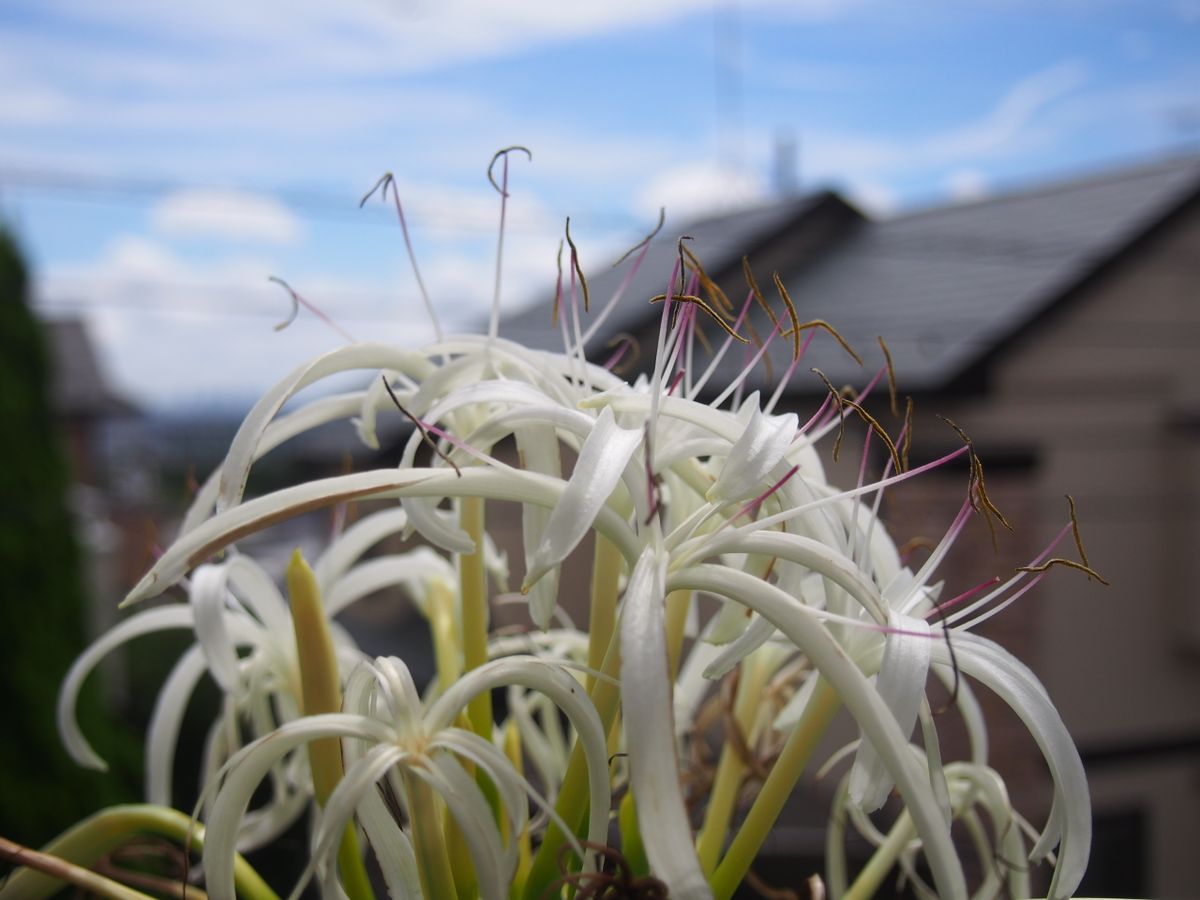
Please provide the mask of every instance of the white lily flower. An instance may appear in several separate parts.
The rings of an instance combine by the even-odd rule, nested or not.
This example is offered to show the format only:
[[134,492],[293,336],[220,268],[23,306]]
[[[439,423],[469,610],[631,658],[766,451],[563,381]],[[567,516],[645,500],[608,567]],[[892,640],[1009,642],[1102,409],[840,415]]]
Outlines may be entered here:
[[[586,832],[589,842],[604,843],[610,799],[605,739],[601,723],[573,677],[554,665],[533,657],[512,657],[491,662],[466,674],[428,707],[423,707],[406,667],[398,659],[380,659],[357,676],[357,683],[347,690],[346,703],[354,712],[311,716],[285,725],[239,751],[224,766],[225,777],[206,823],[211,836],[204,855],[206,879],[216,895],[233,897],[233,835],[260,780],[285,755],[315,739],[336,737],[349,740],[345,775],[327,804],[314,834],[312,859],[294,894],[315,871],[326,867],[351,816],[369,814],[377,799],[375,784],[382,781],[408,792],[406,805],[413,817],[423,810],[408,778],[426,783],[444,800],[467,841],[483,898],[503,900],[516,863],[516,846],[511,837],[507,845],[483,795],[456,758],[463,757],[485,771],[499,791],[509,836],[521,833],[527,818],[526,796],[540,804],[545,802],[492,744],[453,724],[473,696],[507,684],[521,684],[548,695],[572,722],[587,760],[591,811]],[[396,896],[407,896],[412,884],[410,858],[404,850],[384,868]],[[417,820],[409,828],[429,828],[430,822]],[[377,846],[377,852],[387,853],[387,845]]]

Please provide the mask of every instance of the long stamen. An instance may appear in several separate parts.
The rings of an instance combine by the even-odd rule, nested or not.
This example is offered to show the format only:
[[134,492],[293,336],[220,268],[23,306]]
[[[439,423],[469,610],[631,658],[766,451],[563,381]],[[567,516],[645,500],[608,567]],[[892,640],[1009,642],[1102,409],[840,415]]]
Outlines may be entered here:
[[[500,150],[493,157],[488,168],[488,179],[499,193],[501,198],[495,269],[493,301],[489,326],[489,337],[495,339],[498,333],[503,253],[505,234],[507,200],[509,196],[508,189],[508,155],[514,151],[523,151],[531,162],[532,154],[526,147],[514,145]],[[502,156],[503,161],[501,182],[498,186],[492,174],[496,161]]]
[[590,341],[620,302],[637,273],[649,250],[652,241],[662,228],[665,222],[665,208],[660,208],[659,219],[654,229],[640,242],[628,251],[613,264],[614,268],[635,252],[637,256],[616,290],[599,314],[593,318],[590,326],[583,336],[584,343]]
[[386,203],[387,191],[390,185],[399,223],[410,264],[424,305],[433,327],[437,341],[442,341],[444,335],[419,269],[394,176],[391,172],[386,172],[362,198],[359,205],[360,209],[376,191],[380,192],[381,199]]

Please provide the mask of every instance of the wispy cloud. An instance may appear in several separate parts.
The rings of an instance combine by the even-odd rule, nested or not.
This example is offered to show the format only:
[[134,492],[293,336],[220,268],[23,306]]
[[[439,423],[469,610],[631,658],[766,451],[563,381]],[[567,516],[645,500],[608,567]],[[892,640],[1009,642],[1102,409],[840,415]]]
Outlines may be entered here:
[[172,237],[213,237],[228,240],[288,245],[300,240],[303,230],[300,221],[283,203],[269,196],[236,190],[203,188],[182,190],[170,194],[157,205],[152,214],[152,221],[155,228]]

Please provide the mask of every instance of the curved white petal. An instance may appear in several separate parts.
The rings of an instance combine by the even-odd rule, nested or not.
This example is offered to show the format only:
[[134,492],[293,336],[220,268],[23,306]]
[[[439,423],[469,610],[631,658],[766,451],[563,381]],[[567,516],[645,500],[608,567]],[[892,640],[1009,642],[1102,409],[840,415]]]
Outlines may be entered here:
[[432,364],[420,355],[385,344],[359,343],[334,350],[299,366],[267,392],[244,419],[233,440],[221,470],[217,501],[217,512],[226,510],[241,499],[256,450],[264,431],[286,401],[298,391],[318,380],[340,372],[356,369],[395,369],[419,378],[432,370]]
[[[555,507],[563,494],[563,482],[514,469],[470,466],[458,474],[449,469],[376,470],[316,480],[284,489],[240,504],[204,522],[170,546],[120,605],[126,606],[157,595],[179,579],[187,571],[231,543],[286,518],[348,500],[408,496],[438,497],[472,496]],[[635,559],[641,543],[627,523],[612,509],[600,508],[594,522],[594,528],[610,540],[627,559]]]
[[[931,655],[932,642],[929,625],[925,620],[893,613],[890,629],[886,636],[882,663],[876,679],[876,689],[907,739],[912,732],[923,699]],[[882,807],[893,785],[874,745],[864,734],[850,775],[849,794],[851,801],[869,814]]]
[[314,573],[324,595],[328,594],[337,579],[369,549],[387,537],[403,532],[407,525],[407,516],[403,508],[397,506],[380,510],[362,518],[347,527],[324,551],[313,566]]
[[[1042,858],[1058,843],[1057,861],[1050,889],[1050,898],[1065,898],[1071,895],[1081,880],[1087,865],[1091,841],[1091,811],[1086,776],[1078,751],[1044,688],[1030,669],[994,642],[970,633],[956,633],[954,639],[955,656],[961,670],[984,683],[1007,703],[1021,719],[1040,748],[1049,767],[1054,783],[1054,798],[1050,818],[1030,856],[1035,860]],[[950,663],[948,650],[935,641],[935,658],[944,664]]]
[[206,823],[208,838],[204,851],[203,863],[208,890],[216,897],[231,898],[235,897],[233,877],[234,852],[240,824],[253,793],[264,776],[284,755],[313,740],[334,737],[349,737],[378,742],[393,740],[394,734],[387,726],[361,716],[338,713],[311,716],[284,725],[271,734],[257,740],[232,756],[223,767],[226,777],[219,790]]
[[236,688],[240,676],[236,651],[229,637],[226,622],[230,615],[226,602],[227,594],[228,568],[224,565],[204,565],[197,568],[192,576],[189,593],[190,601],[195,613],[195,629],[197,640],[203,651],[214,679],[223,691],[230,692]]
[[577,680],[555,664],[534,657],[509,657],[487,663],[465,674],[432,704],[425,714],[425,727],[431,733],[447,728],[477,693],[507,684],[519,684],[546,695],[567,715],[577,734],[587,762],[590,803],[587,840],[606,844],[608,813],[611,801],[606,738],[598,713]]
[[793,412],[782,416],[765,416],[755,403],[743,432],[730,449],[725,463],[717,480],[707,492],[706,499],[714,503],[723,503],[746,499],[756,495],[769,485],[771,474],[784,459],[798,428],[798,417]]
[[158,694],[145,737],[144,746],[146,799],[150,804],[172,807],[171,795],[174,755],[185,712],[192,693],[208,665],[200,646],[192,645],[178,660]]
[[652,872],[666,884],[673,896],[701,899],[713,896],[699,861],[680,786],[672,707],[672,683],[668,669],[664,617],[665,589],[665,562],[647,547],[633,570],[627,586],[621,619],[621,697],[629,758],[631,783],[643,842]]
[[112,650],[135,637],[161,630],[193,627],[193,612],[188,606],[176,605],[148,610],[127,618],[102,635],[79,655],[72,664],[60,687],[57,704],[57,725],[66,750],[75,762],[84,767],[105,771],[108,765],[95,752],[82,734],[75,716],[75,706],[84,680],[99,661]]
[[546,524],[543,538],[531,558],[525,584],[532,585],[550,568],[561,563],[585,535],[617,485],[626,467],[644,437],[641,431],[623,428],[616,423],[610,408],[605,406],[583,445],[574,469],[560,500],[553,510]]
[[411,772],[426,781],[441,795],[468,846],[474,866],[478,888],[484,900],[506,900],[512,873],[505,854],[500,833],[486,799],[475,781],[450,753],[439,753],[429,761],[428,768],[414,767]]
[[907,739],[872,685],[820,621],[818,615],[772,585],[741,572],[706,564],[688,567],[672,573],[667,582],[668,591],[687,588],[709,591],[739,600],[773,622],[779,630],[811,659],[816,669],[829,681],[876,749],[900,791],[922,839],[940,893],[956,897],[966,895],[965,878],[956,851],[923,767],[913,756]]

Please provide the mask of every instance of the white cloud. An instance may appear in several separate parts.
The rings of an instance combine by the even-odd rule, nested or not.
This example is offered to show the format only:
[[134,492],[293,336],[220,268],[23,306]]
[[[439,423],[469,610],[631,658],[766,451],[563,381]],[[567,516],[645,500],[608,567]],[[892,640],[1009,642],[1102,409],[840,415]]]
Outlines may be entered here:
[[955,201],[968,202],[982,199],[990,193],[990,187],[986,175],[978,169],[957,169],[948,174],[945,179],[945,185],[950,195]]
[[937,172],[952,168],[973,167],[988,161],[1016,156],[1066,130],[1061,114],[1051,120],[1043,114],[1055,103],[1060,111],[1068,96],[1076,93],[1087,81],[1087,70],[1078,62],[1066,61],[1020,80],[1006,91],[987,113],[953,126],[901,139],[864,134],[811,130],[804,137],[807,179],[882,183],[895,175],[925,171]]
[[900,206],[899,198],[894,191],[882,182],[863,179],[852,179],[844,189],[850,201],[869,215],[882,218],[893,214]]
[[165,197],[154,209],[151,217],[155,229],[174,237],[214,237],[232,240],[282,245],[293,244],[299,240],[303,231],[300,221],[284,204],[269,196],[231,189],[198,188],[176,191]]
[[752,173],[707,161],[695,161],[675,165],[655,175],[639,190],[636,203],[641,214],[652,215],[664,206],[672,220],[681,221],[704,214],[725,212],[759,203],[767,197],[767,191],[763,180]]

